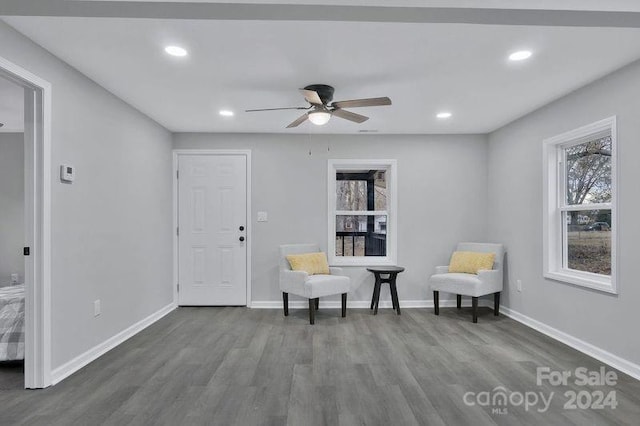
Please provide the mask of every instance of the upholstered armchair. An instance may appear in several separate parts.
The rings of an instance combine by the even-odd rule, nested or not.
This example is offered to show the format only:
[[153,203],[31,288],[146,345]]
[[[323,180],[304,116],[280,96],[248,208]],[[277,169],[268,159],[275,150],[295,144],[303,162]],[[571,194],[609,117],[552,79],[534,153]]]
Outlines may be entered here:
[[284,315],[288,317],[288,297],[289,293],[309,299],[309,316],[310,324],[314,324],[315,310],[319,309],[319,298],[337,294],[341,294],[342,298],[342,317],[346,317],[346,310],[347,294],[350,289],[350,278],[343,275],[342,268],[330,267],[330,275],[310,275],[304,271],[292,271],[286,255],[321,252],[317,244],[292,244],[292,245],[280,245],[280,255],[279,276],[280,288],[283,293],[283,301]]
[[436,266],[435,274],[430,277],[429,282],[430,287],[433,292],[435,315],[439,315],[439,291],[457,294],[457,308],[461,309],[461,296],[472,296],[473,323],[477,323],[478,297],[490,294],[494,294],[494,315],[499,316],[500,293],[503,289],[503,266],[505,250],[503,244],[477,243],[459,243],[455,251],[494,253],[495,257],[492,270],[478,270],[477,274],[463,273],[449,273],[449,266]]

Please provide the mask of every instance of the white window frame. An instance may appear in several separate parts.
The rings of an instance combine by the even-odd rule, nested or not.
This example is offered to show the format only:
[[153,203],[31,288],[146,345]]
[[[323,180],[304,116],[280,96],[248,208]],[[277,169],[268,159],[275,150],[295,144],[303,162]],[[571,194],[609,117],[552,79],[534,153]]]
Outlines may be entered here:
[[[543,177],[544,181],[543,192],[543,276],[550,279],[598,290],[609,293],[617,294],[617,234],[618,230],[617,219],[617,148],[616,115],[544,140],[543,145]],[[565,194],[564,163],[563,159],[564,151],[567,147],[583,143],[591,137],[604,132],[610,132],[612,146],[611,169],[612,198],[610,203],[569,206],[564,206]],[[563,267],[566,263],[566,248],[567,243],[564,236],[562,219],[564,211],[581,210],[587,209],[611,209],[611,276],[574,270]]]
[[[393,159],[376,159],[358,160],[348,159],[344,160],[330,159],[328,163],[328,255],[330,266],[362,266],[395,265],[397,260],[397,161]],[[366,216],[373,215],[387,215],[387,223],[386,237],[387,244],[386,256],[336,256],[336,216],[341,214]],[[388,191],[386,211],[336,211],[336,173],[340,171],[373,170],[371,169],[385,170]]]

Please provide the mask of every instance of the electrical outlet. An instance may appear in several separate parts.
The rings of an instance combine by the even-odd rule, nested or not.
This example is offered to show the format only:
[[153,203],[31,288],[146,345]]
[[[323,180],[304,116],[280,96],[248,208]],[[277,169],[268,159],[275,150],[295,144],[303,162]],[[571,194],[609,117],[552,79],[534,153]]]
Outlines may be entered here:
[[268,213],[263,211],[259,211],[258,213],[257,211],[257,221],[260,222],[267,222],[268,220]]
[[13,273],[9,276],[11,276],[11,284],[18,284],[19,282],[19,274],[15,273]]
[[94,316],[96,317],[100,315],[101,313],[101,301],[99,300],[95,300],[94,303]]
[[521,280],[517,280],[516,282],[517,286],[517,290],[518,292],[522,292],[522,282]]

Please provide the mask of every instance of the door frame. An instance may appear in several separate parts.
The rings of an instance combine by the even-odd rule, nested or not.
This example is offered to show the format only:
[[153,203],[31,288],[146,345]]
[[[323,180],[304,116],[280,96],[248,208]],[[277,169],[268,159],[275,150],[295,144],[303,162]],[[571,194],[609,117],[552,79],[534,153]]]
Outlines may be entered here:
[[51,385],[51,186],[51,148],[52,88],[50,83],[0,56],[0,75],[25,88],[24,106],[25,112],[24,146],[25,156],[25,246],[31,248],[30,256],[25,256],[25,349],[24,376],[25,388],[43,388]]
[[246,197],[246,233],[247,237],[246,250],[246,306],[250,308],[251,304],[252,263],[251,258],[252,248],[251,179],[251,150],[241,149],[236,150],[232,149],[173,149],[173,171],[172,175],[173,183],[173,284],[173,302],[176,307],[178,306],[178,272],[179,267],[178,258],[178,234],[177,236],[178,222],[178,161],[180,156],[187,155],[199,155],[203,156],[210,155],[218,156],[231,155],[241,155],[246,157],[246,182],[247,186]]

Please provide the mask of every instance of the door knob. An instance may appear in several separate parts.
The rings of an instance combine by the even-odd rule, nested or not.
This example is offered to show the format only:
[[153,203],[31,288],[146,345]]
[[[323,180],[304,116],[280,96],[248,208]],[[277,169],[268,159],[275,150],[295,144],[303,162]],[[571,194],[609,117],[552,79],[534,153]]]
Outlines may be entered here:
[[239,229],[240,231],[244,231],[245,227],[244,226],[240,226]]
[[240,236],[239,239],[239,241],[243,242],[245,240],[244,236]]

